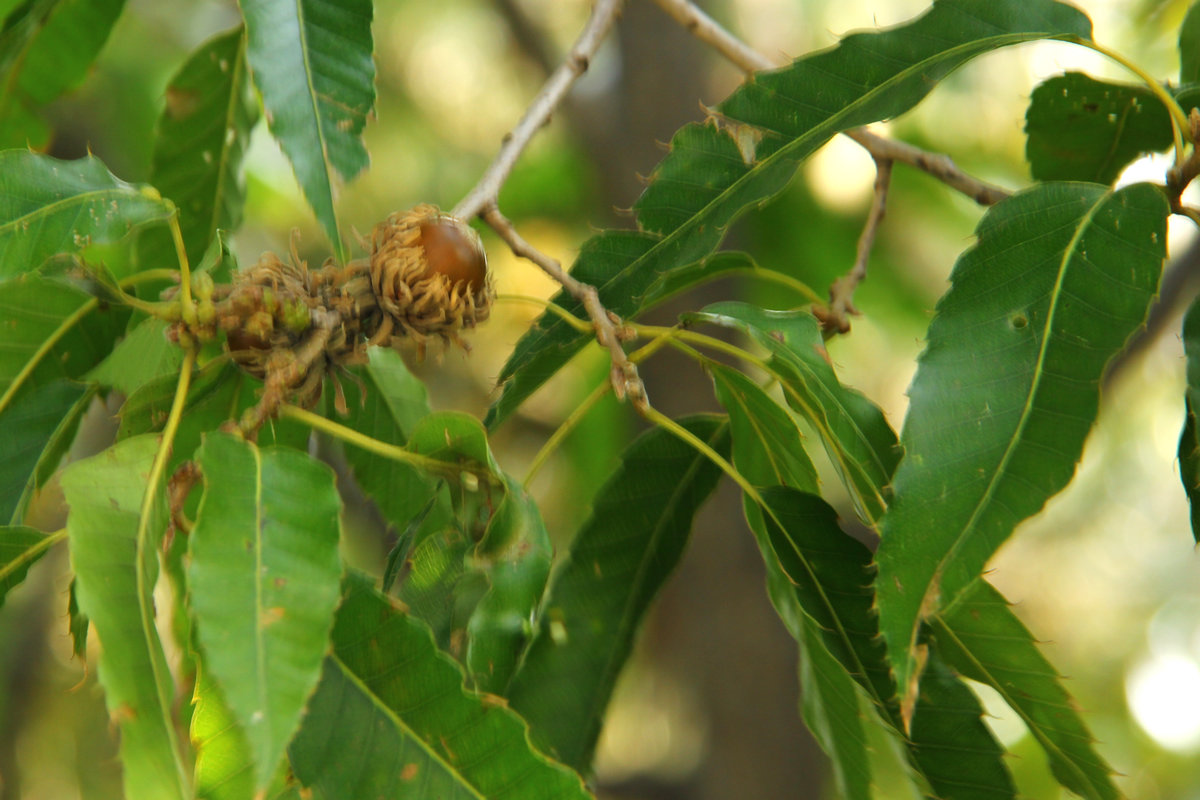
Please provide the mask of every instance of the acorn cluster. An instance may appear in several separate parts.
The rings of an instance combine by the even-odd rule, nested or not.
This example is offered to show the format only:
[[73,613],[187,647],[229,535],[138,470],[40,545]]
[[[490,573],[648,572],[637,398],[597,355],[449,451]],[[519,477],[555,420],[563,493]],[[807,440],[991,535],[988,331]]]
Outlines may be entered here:
[[[494,292],[481,240],[468,225],[430,205],[421,205],[407,212],[393,214],[375,227],[370,240],[371,255],[340,266],[331,259],[318,269],[312,269],[298,256],[294,241],[288,261],[268,251],[251,267],[238,272],[231,286],[218,287],[210,294],[213,313],[200,315],[226,333],[226,349],[242,369],[265,383],[262,400],[240,423],[243,431],[255,430],[284,401],[310,408],[320,397],[324,378],[365,360],[368,345],[390,346],[406,340],[413,343],[422,358],[431,339],[468,348],[459,333],[488,319]],[[338,406],[345,408],[337,380]]]

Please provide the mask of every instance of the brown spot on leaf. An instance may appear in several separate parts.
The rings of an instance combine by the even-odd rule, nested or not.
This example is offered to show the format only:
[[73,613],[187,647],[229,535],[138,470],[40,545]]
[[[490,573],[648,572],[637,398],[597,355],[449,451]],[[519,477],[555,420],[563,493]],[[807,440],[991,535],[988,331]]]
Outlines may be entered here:
[[199,94],[192,90],[187,90],[172,86],[167,88],[165,100],[165,109],[168,116],[172,119],[180,119],[188,117],[194,114],[199,104]]

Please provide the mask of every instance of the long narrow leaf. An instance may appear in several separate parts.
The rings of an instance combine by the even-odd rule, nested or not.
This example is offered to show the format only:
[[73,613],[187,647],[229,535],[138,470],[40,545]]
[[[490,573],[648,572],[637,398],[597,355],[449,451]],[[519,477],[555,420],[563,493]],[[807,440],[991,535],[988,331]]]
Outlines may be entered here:
[[376,593],[365,579],[351,574],[334,628],[334,655],[326,661],[322,682],[311,702],[301,730],[289,750],[296,776],[306,785],[316,787],[326,800],[358,800],[362,798],[488,798],[504,796],[531,800],[584,799],[590,797],[578,775],[546,758],[530,746],[526,724],[494,698],[488,700],[464,689],[462,670],[450,659],[437,651],[428,630]]
[[339,596],[341,566],[338,553],[340,501],[331,470],[306,454],[283,448],[260,449],[228,434],[207,435],[197,456],[206,487],[195,527],[190,535],[188,577],[190,604],[205,665],[221,689],[252,750],[256,790],[267,789],[319,677]]
[[1121,795],[1110,780],[1113,771],[1093,748],[1091,735],[1051,666],[1039,651],[1030,633],[1011,611],[1005,598],[981,577],[954,605],[940,613],[931,626],[942,656],[948,664],[961,674],[994,688],[1024,722],[1047,756],[1052,772],[1064,787],[1089,800],[1113,800]]
[[952,602],[982,571],[986,562],[1019,522],[1031,515],[1070,480],[1098,407],[1099,381],[1107,363],[1142,322],[1157,287],[1166,245],[1167,201],[1160,188],[1140,183],[1114,192],[1092,184],[1043,184],[994,206],[979,224],[976,245],[961,257],[951,277],[952,287],[940,303],[910,392],[911,404],[902,437],[905,455],[894,477],[894,500],[882,522],[877,581],[880,625],[907,710],[919,672],[917,635],[922,619]]
[[76,578],[76,594],[80,611],[90,619],[104,647],[97,669],[111,719],[120,726],[125,796],[159,800],[182,800],[191,796],[189,781],[181,763],[172,716],[174,686],[156,628],[153,590],[158,573],[157,544],[166,523],[166,507],[156,502],[153,520],[145,521],[153,540],[139,544],[138,532],[144,493],[150,491],[162,492],[163,486],[146,486],[146,478],[159,445],[159,436],[144,436],[123,441],[98,455],[72,464],[62,475],[62,485],[69,508],[68,527],[72,564]]
[[892,475],[900,456],[896,436],[881,410],[862,394],[841,384],[830,365],[817,321],[811,314],[801,311],[773,311],[738,302],[721,302],[682,317],[689,322],[707,322],[740,331],[748,335],[771,354],[769,366],[783,385],[784,396],[789,405],[814,427],[831,459],[867,522],[873,524],[883,513]]
[[[749,208],[769,200],[789,182],[798,164],[839,131],[898,115],[916,105],[944,76],[973,58],[1000,47],[1043,38],[1091,38],[1091,21],[1074,7],[1048,0],[943,0],[910,24],[880,32],[847,36],[840,46],[798,60],[784,69],[756,75],[718,106],[719,119],[683,127],[672,139],[670,152],[651,175],[651,182],[635,206],[640,233],[601,233],[584,245],[572,272],[579,280],[596,286],[606,307],[625,317],[643,310],[648,291],[665,275],[704,259],[717,247],[732,222]],[[518,343],[500,376],[504,391],[490,409],[486,424],[496,426],[590,339],[549,312]],[[554,300],[573,314],[582,314],[580,304],[561,293]]]
[[[258,116],[258,106],[250,91],[244,33],[241,27],[217,36],[202,44],[168,82],[166,103],[156,128],[150,180],[164,196],[171,199],[179,210],[179,223],[185,250],[192,266],[198,263],[218,229],[234,230],[240,225],[245,194],[241,167],[249,136]],[[139,240],[138,261],[141,269],[173,266],[176,259],[173,243],[165,230],[145,231]]]
[[116,242],[137,227],[169,218],[173,212],[172,206],[149,187],[138,187],[116,179],[97,158],[90,156],[74,161],[64,161],[22,150],[0,151],[0,280],[37,269],[50,257],[62,253],[76,253],[88,245]]
[[1185,394],[1185,422],[1178,448],[1181,478],[1190,506],[1191,523],[1194,539],[1200,544],[1200,435],[1196,417],[1200,409],[1200,300],[1192,304],[1185,317],[1183,328],[1183,342],[1187,363],[1187,386]]
[[346,255],[333,207],[335,173],[348,181],[364,168],[369,160],[360,136],[375,100],[371,29],[373,7],[370,0],[349,0],[332,4],[322,0],[241,0],[241,6],[248,36],[248,57],[255,83],[262,95],[270,129],[293,164],[299,183],[340,257]]
[[[625,451],[620,468],[597,493],[592,514],[577,535],[561,568],[555,573],[535,636],[509,689],[510,705],[530,722],[535,739],[564,762],[580,770],[588,768],[610,696],[648,606],[680,559],[697,509],[713,490],[721,472],[708,459],[663,430],[655,429],[640,437]],[[693,417],[681,423],[720,452],[728,450],[728,424],[711,417]]]

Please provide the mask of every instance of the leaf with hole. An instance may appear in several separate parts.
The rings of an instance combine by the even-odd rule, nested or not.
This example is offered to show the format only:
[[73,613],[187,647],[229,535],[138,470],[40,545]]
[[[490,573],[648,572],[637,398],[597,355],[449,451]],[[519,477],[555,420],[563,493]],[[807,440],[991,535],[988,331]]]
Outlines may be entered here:
[[1032,515],[1070,480],[1097,411],[1100,379],[1106,365],[1142,323],[1158,286],[1166,245],[1167,200],[1159,187],[1141,183],[1115,191],[1093,184],[1047,182],[994,205],[979,224],[976,243],[958,261],[951,276],[952,287],[939,303],[909,394],[911,403],[901,439],[905,454],[894,476],[894,498],[882,523],[877,582],[880,624],[905,704],[911,702],[919,670],[917,636],[922,620],[951,603],[980,575],[990,557],[1020,521]]

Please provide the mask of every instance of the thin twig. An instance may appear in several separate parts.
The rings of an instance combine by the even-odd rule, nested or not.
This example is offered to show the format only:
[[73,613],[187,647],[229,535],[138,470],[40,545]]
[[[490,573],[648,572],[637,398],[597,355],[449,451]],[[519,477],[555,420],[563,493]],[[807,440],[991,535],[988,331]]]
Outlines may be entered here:
[[872,205],[857,245],[855,262],[847,274],[835,280],[830,289],[830,302],[827,310],[814,310],[825,332],[844,333],[849,332],[850,324],[847,315],[859,315],[852,301],[854,291],[866,276],[869,257],[880,225],[886,213],[886,205],[893,163],[890,159],[875,158],[876,175]]
[[566,291],[582,303],[594,327],[597,341],[609,351],[612,362],[610,376],[616,397],[621,400],[628,398],[636,410],[644,414],[649,406],[645,388],[638,374],[636,365],[630,361],[622,346],[622,341],[631,337],[622,327],[619,319],[604,308],[594,287],[576,280],[554,259],[543,253],[524,239],[509,220],[493,204],[483,208],[482,217],[509,246],[515,254],[532,262],[563,286]]
[[[842,132],[866,149],[876,160],[883,159],[905,163],[922,170],[982,205],[992,205],[1008,196],[1009,192],[965,173],[946,155],[929,152],[908,144],[874,134],[864,128],[856,128]],[[699,40],[710,46],[732,63],[747,73],[771,69],[780,66],[744,43],[688,0],[654,0],[662,9]]]
[[481,214],[487,207],[495,205],[500,189],[535,134],[547,123],[574,83],[588,68],[590,61],[619,15],[624,0],[597,0],[587,23],[562,64],[552,73],[519,122],[505,138],[498,154],[476,185],[451,213],[461,219],[469,219]]

